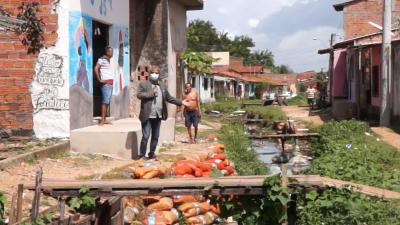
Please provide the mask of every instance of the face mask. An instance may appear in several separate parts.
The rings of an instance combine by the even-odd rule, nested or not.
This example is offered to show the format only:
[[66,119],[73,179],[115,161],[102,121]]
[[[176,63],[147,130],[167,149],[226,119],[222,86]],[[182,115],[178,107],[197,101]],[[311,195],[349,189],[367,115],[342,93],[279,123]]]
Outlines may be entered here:
[[150,75],[150,79],[154,81],[157,81],[159,79],[160,75],[161,74],[155,73],[151,73]]

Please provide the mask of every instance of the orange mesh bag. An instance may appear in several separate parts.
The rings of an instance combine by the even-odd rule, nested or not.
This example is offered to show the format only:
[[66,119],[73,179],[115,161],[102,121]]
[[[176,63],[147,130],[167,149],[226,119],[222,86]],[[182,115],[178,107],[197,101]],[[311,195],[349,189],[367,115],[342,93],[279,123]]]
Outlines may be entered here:
[[147,207],[150,210],[164,211],[171,210],[173,207],[173,200],[170,198],[168,198],[164,197],[166,198],[161,198],[158,202],[151,204]]
[[182,212],[185,212],[189,210],[190,209],[194,209],[198,208],[202,211],[204,211],[206,212],[210,210],[210,206],[208,202],[204,202],[200,203],[196,202],[191,202],[183,204],[182,205],[178,207],[178,210]]
[[173,171],[174,175],[192,175],[194,171],[193,172],[192,166],[186,165],[179,165],[175,167],[174,166]]

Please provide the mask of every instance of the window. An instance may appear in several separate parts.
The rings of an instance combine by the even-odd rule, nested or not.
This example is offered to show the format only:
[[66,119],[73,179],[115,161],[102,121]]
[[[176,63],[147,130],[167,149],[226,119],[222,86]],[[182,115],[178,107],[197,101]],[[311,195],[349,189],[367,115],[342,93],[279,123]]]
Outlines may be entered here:
[[380,77],[380,69],[378,65],[377,66],[373,66],[372,71],[372,96],[377,97],[379,97],[380,87],[379,88],[380,82],[379,83]]
[[192,77],[191,80],[192,87],[196,87],[196,77]]
[[208,90],[208,78],[204,77],[203,80],[203,86],[204,90]]

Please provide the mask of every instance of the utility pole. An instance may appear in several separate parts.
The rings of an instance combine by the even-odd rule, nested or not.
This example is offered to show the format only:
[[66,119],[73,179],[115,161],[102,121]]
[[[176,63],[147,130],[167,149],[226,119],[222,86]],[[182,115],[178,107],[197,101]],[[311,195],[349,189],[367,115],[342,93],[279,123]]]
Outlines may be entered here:
[[382,62],[381,97],[380,126],[390,126],[390,91],[391,87],[390,86],[392,65],[391,60],[391,47],[392,17],[392,0],[384,0],[383,29],[382,57]]

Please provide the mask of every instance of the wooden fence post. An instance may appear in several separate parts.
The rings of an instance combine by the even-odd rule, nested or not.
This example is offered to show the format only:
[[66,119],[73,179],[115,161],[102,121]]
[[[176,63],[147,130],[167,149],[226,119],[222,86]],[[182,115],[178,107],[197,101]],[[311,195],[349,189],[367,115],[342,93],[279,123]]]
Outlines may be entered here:
[[35,186],[35,191],[34,196],[31,213],[31,221],[33,221],[37,220],[39,212],[40,200],[41,189],[42,183],[43,169],[40,167],[36,173]]

